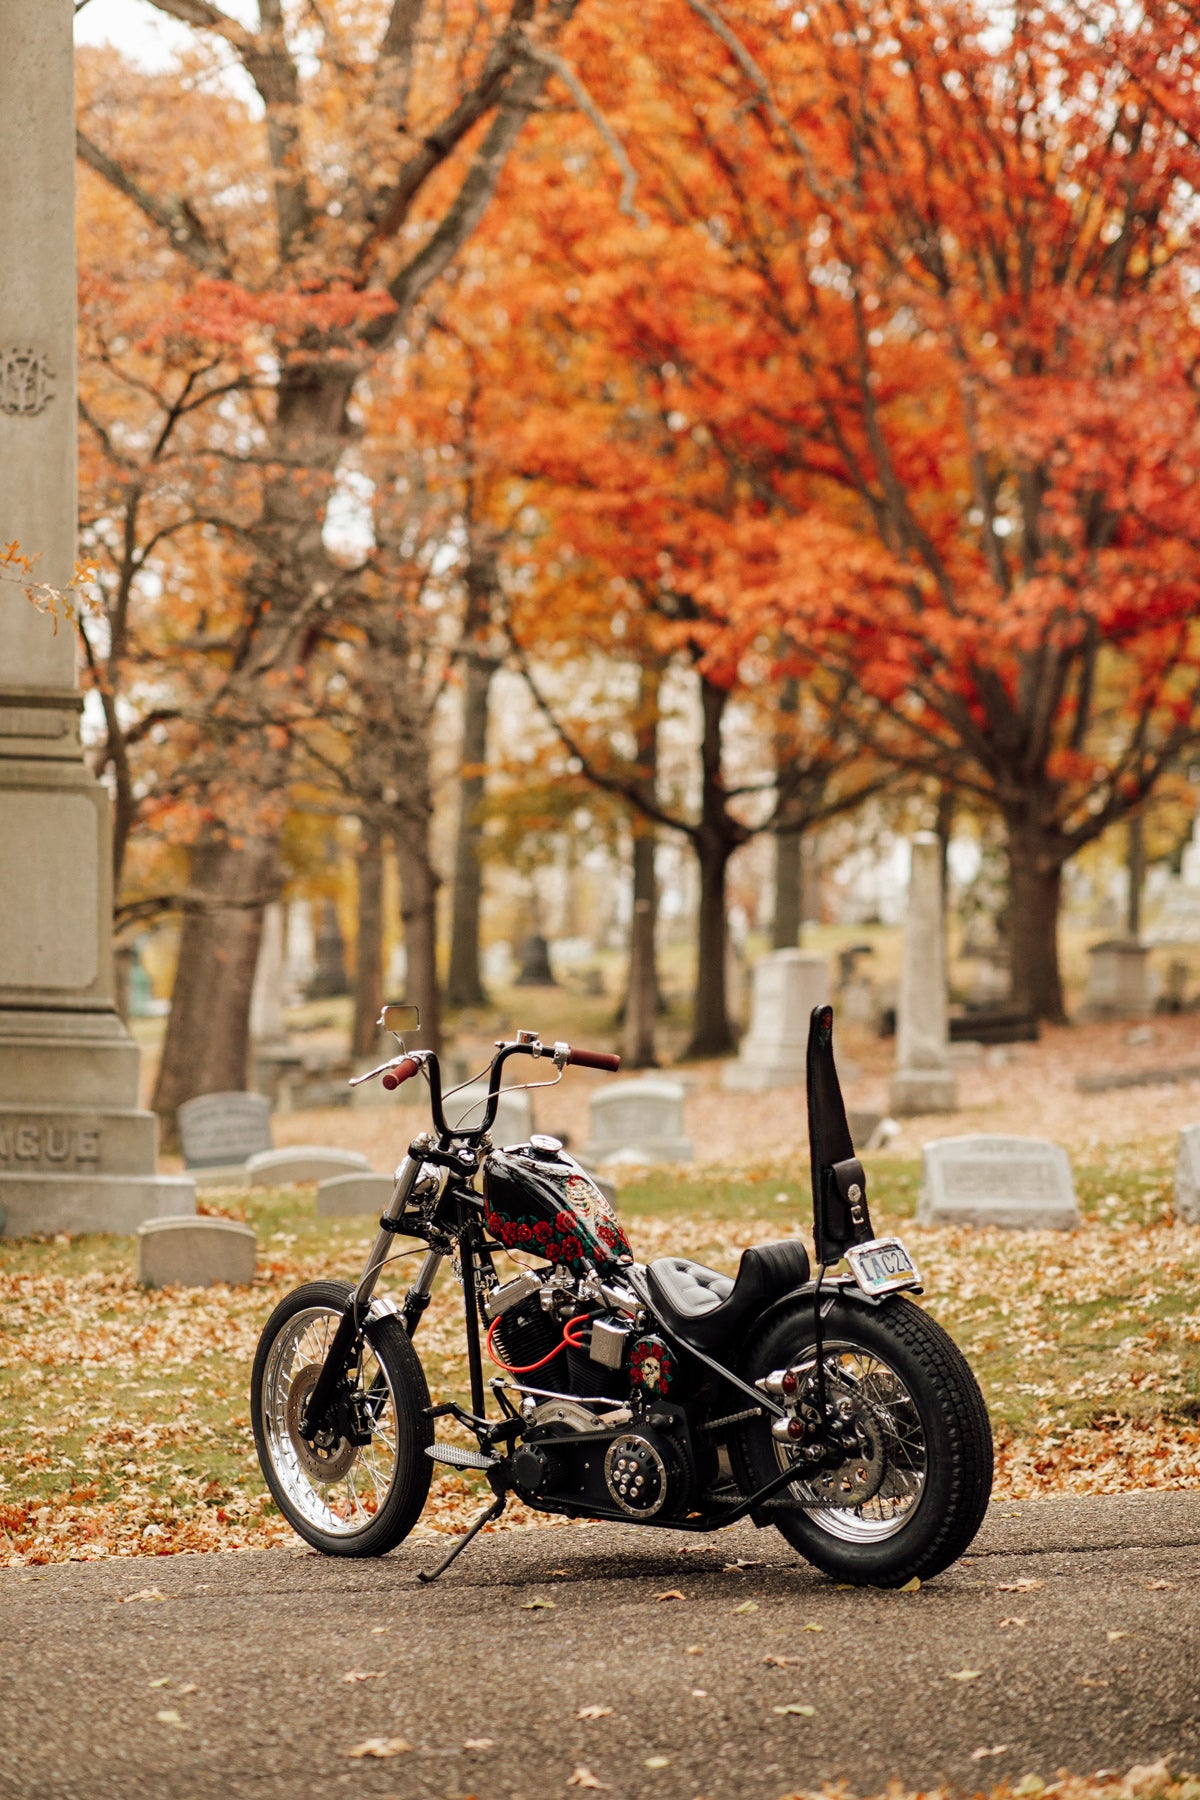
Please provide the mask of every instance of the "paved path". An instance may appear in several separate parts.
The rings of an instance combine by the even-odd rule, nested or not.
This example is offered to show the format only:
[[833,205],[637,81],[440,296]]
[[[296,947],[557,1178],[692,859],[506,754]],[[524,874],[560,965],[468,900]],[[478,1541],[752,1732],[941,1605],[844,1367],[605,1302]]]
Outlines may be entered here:
[[[769,1800],[841,1775],[857,1793],[947,1781],[968,1791],[1029,1773],[1119,1771],[1166,1754],[1176,1769],[1200,1771],[1200,1493],[998,1504],[967,1560],[914,1595],[838,1590],[794,1557],[775,1533],[743,1525],[708,1540],[600,1525],[484,1538],[436,1588],[422,1590],[412,1572],[431,1560],[429,1546],[404,1547],[382,1563],[345,1563],[280,1551],[96,1563],[0,1572],[0,1794],[22,1800],[248,1796],[300,1800],[336,1792],[421,1799],[535,1800],[575,1794],[568,1778],[582,1765],[618,1800]],[[351,1760],[348,1751],[368,1738],[400,1736],[413,1748],[386,1761]],[[347,1671],[382,1671],[384,1678],[345,1682]],[[613,1709],[595,1721],[577,1718],[585,1705]],[[776,1712],[791,1702],[815,1708],[811,1717]],[[761,1563],[727,1571],[738,1556]],[[767,1656],[798,1658],[780,1669]],[[130,1599],[152,1588],[164,1599]]]

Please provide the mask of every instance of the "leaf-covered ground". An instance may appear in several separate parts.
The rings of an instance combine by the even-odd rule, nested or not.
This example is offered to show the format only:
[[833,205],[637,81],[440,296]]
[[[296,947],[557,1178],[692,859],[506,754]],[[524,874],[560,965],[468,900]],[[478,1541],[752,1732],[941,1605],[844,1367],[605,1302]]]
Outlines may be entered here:
[[[259,1273],[251,1288],[144,1292],[135,1285],[131,1242],[97,1237],[5,1244],[0,1255],[0,1564],[297,1543],[265,1494],[249,1432],[248,1377],[258,1333],[274,1303],[298,1282],[326,1274],[356,1275],[371,1237],[368,1221],[317,1221],[311,1189],[221,1201],[259,1231]],[[1200,1229],[1173,1222],[1169,1170],[1146,1170],[1132,1151],[1116,1150],[1076,1175],[1086,1224],[1071,1234],[919,1229],[911,1221],[919,1173],[914,1162],[874,1159],[871,1178],[876,1226],[901,1228],[925,1276],[926,1304],[960,1342],[981,1381],[998,1440],[997,1494],[1014,1498],[1043,1493],[1200,1486]],[[802,1220],[800,1187],[770,1167],[642,1177],[627,1188],[621,1207],[638,1257],[678,1251],[732,1270],[744,1245],[790,1234]],[[435,1394],[462,1393],[467,1378],[454,1290],[445,1278],[417,1339]],[[472,1480],[439,1470],[421,1532],[459,1530],[479,1505]],[[513,1503],[502,1525],[553,1524]],[[402,1290],[411,1264],[399,1263],[396,1284]]]

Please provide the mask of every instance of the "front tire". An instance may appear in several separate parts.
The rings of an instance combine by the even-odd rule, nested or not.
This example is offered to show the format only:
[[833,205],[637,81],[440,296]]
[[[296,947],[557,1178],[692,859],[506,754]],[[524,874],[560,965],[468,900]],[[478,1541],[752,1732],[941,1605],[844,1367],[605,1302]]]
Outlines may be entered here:
[[[872,1441],[881,1445],[882,1471],[852,1470],[844,1478],[847,1493],[858,1477],[869,1496],[853,1506],[766,1510],[762,1513],[807,1560],[835,1579],[892,1588],[939,1574],[966,1550],[982,1522],[992,1487],[993,1451],[990,1423],[979,1387],[961,1352],[942,1328],[912,1302],[899,1296],[875,1308],[839,1296],[823,1319],[824,1361],[830,1394],[863,1411]],[[812,1303],[803,1300],[775,1319],[752,1345],[743,1372],[749,1380],[798,1365],[815,1368]],[[732,1449],[735,1472],[746,1493],[754,1492],[786,1466],[793,1452],[771,1436],[769,1419],[760,1418],[743,1427]],[[791,1502],[820,1498],[818,1486],[797,1481],[776,1497]],[[838,1485],[834,1478],[825,1484],[826,1496]]]
[[316,1281],[298,1288],[279,1304],[264,1327],[255,1357],[251,1390],[251,1416],[258,1459],[273,1498],[295,1531],[314,1547],[330,1555],[361,1557],[384,1555],[410,1533],[425,1505],[433,1469],[424,1448],[434,1440],[426,1377],[405,1329],[393,1316],[373,1322],[364,1343],[357,1384],[372,1421],[369,1444],[331,1433],[325,1441],[303,1439],[298,1424],[303,1401],[315,1381],[352,1288],[343,1281]]

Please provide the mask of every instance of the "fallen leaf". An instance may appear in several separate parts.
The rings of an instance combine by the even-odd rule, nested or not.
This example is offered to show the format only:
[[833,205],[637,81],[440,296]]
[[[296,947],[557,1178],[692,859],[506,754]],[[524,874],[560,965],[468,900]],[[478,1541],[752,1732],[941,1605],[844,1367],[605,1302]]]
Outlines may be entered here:
[[818,1623],[808,1622],[803,1627],[804,1632],[820,1632],[824,1629],[822,1625]]
[[1089,1688],[1108,1688],[1109,1682],[1104,1679],[1085,1678],[1079,1679],[1079,1685]]
[[1147,1582],[1146,1586],[1149,1591],[1157,1591],[1170,1590],[1174,1589],[1177,1584],[1163,1579],[1157,1579],[1152,1581]]
[[170,1685],[172,1677],[161,1677],[151,1680],[147,1685],[152,1689],[156,1689],[165,1687]]
[[180,1696],[190,1695],[199,1691],[197,1683],[188,1683],[177,1689]]
[[999,1620],[999,1628],[1018,1627],[1018,1628],[1026,1626],[1026,1618],[1021,1616],[1008,1616]]
[[650,1769],[660,1769],[668,1767],[670,1763],[670,1758],[663,1756],[655,1756],[650,1758],[645,1759],[645,1766]]
[[914,1576],[907,1582],[903,1584],[895,1591],[899,1593],[909,1593],[919,1591],[921,1586],[921,1582],[919,1577]]
[[978,1747],[971,1754],[972,1760],[979,1761],[989,1758],[999,1756],[1007,1752],[1009,1746],[1001,1744],[989,1747]]
[[342,1679],[343,1683],[359,1683],[374,1679],[380,1679],[385,1678],[386,1671],[369,1671],[352,1669],[343,1674]]
[[1042,1579],[1034,1578],[1022,1578],[1010,1583],[998,1583],[998,1591],[1007,1592],[1030,1591],[1044,1588],[1045,1583]]
[[698,1655],[703,1654],[703,1646],[697,1645],[692,1645],[687,1647],[685,1653],[689,1655]]
[[163,1709],[155,1713],[156,1720],[160,1723],[171,1726],[182,1727],[183,1721],[178,1711],[174,1709]]
[[599,1705],[587,1705],[578,1710],[576,1717],[582,1720],[593,1720],[613,1715],[613,1711],[611,1707]]
[[962,1682],[969,1682],[979,1678],[982,1672],[978,1670],[969,1670],[965,1669],[951,1674],[947,1678]]
[[163,1602],[168,1597],[157,1588],[146,1588],[124,1597],[121,1603],[127,1604],[138,1602]]
[[763,1657],[763,1662],[769,1666],[783,1668],[801,1662],[800,1658],[769,1654]]
[[541,1598],[537,1598],[522,1605],[521,1610],[551,1610],[555,1609],[555,1603],[551,1601]]
[[491,1738],[472,1738],[464,1741],[464,1748],[468,1750],[486,1750],[495,1746],[495,1740]]
[[386,1626],[379,1626],[371,1628],[371,1635],[383,1635],[388,1633],[390,1628]]
[[792,1703],[785,1705],[776,1705],[771,1709],[775,1714],[784,1715],[793,1715],[807,1717],[815,1716],[815,1707],[807,1704]]
[[1114,1642],[1129,1636],[1131,1634],[1126,1630],[1119,1630],[1111,1629],[1106,1631],[1106,1637],[1108,1642]]
[[1024,1776],[1013,1790],[1015,1796],[1019,1796],[1021,1800],[1032,1800],[1032,1797],[1040,1795],[1046,1791],[1046,1784],[1035,1774],[1030,1773]]
[[654,1597],[657,1602],[670,1601],[683,1601],[687,1598],[682,1591],[676,1589],[662,1592],[655,1595]]
[[739,1614],[746,1614],[754,1612],[758,1610],[757,1603],[751,1600],[747,1600],[733,1609],[734,1613]]
[[569,1570],[562,1568],[557,1568],[549,1571],[550,1576],[555,1577],[565,1577],[569,1576]]
[[586,1767],[580,1766],[575,1769],[565,1785],[569,1787],[597,1790],[606,1789],[606,1785],[597,1779]]
[[692,1688],[691,1693],[692,1697],[699,1698],[708,1698],[708,1692],[709,1691],[697,1688]]
[[346,1754],[353,1759],[371,1758],[381,1760],[388,1759],[411,1751],[412,1747],[407,1740],[397,1737],[393,1738],[373,1737],[350,1749]]

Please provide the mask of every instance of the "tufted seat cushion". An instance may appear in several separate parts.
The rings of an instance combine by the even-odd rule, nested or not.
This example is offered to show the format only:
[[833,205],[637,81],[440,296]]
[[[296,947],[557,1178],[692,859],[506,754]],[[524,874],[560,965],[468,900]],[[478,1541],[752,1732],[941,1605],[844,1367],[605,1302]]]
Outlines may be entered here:
[[771,1302],[809,1279],[810,1267],[807,1249],[798,1239],[748,1248],[743,1254],[735,1280],[685,1258],[669,1257],[655,1260],[646,1268],[647,1295],[661,1319],[680,1339],[710,1353],[741,1335],[761,1310]]

